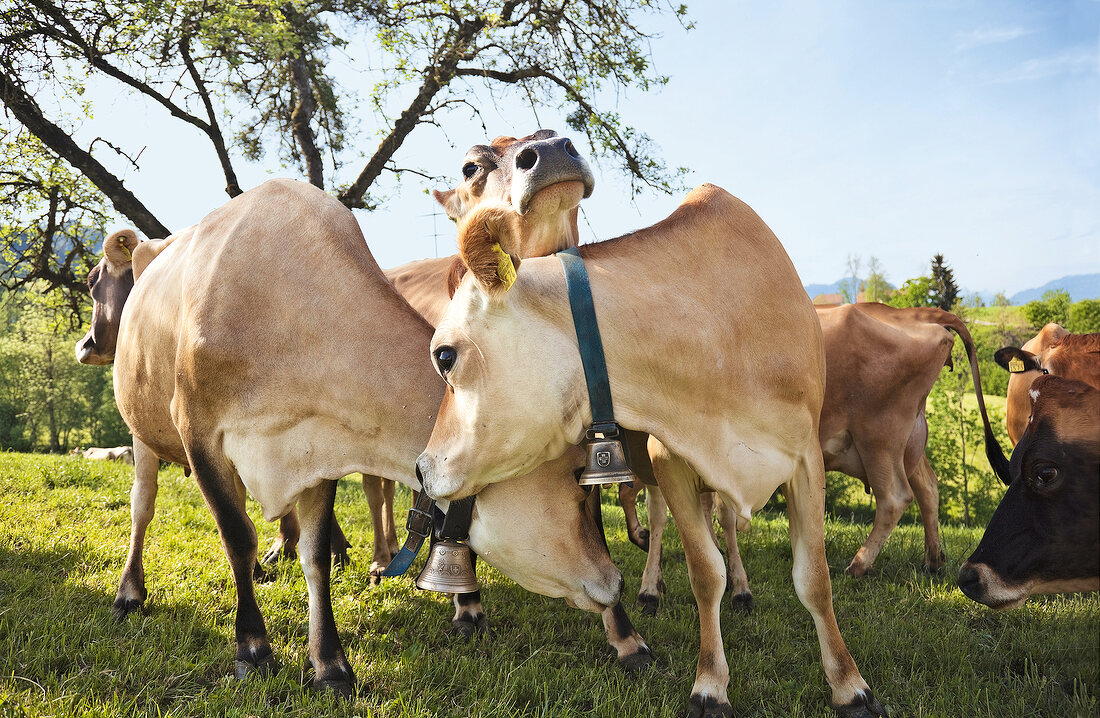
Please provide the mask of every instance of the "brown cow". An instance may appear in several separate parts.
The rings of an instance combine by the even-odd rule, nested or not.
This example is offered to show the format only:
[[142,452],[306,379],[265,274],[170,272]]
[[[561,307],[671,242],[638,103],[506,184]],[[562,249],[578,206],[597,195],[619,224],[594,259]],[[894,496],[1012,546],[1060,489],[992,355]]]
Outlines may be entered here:
[[1020,606],[1029,595],[1100,590],[1100,391],[1085,383],[1053,375],[1036,378],[1027,391],[1031,403],[1030,418],[1011,457],[1011,483],[988,525],[979,545],[957,576],[961,590],[970,598],[998,610]]
[[[711,184],[694,189],[668,220],[616,240],[580,246],[600,324],[616,418],[624,428],[650,433],[657,481],[680,529],[699,614],[701,645],[689,706],[693,715],[727,716],[732,712],[727,695],[729,676],[719,618],[725,580],[722,556],[712,541],[697,497],[701,491],[716,490],[740,519],[746,520],[783,484],[788,499],[796,592],[814,619],[834,706],[844,714],[864,717],[883,714],[846,647],[834,617],[824,545],[824,471],[817,431],[825,386],[825,359],[818,322],[793,266],[774,234],[748,206]],[[429,444],[416,462],[428,494],[454,500],[523,473],[581,441],[592,416],[562,269],[557,257],[522,260],[513,285],[493,231],[512,231],[508,207],[481,208],[459,224],[460,250],[468,270],[431,342],[431,356],[448,385]]]
[[[826,470],[843,472],[863,480],[876,500],[874,528],[847,568],[849,575],[862,576],[869,572],[880,550],[915,495],[920,508],[925,534],[925,568],[938,571],[944,562],[938,527],[938,479],[925,454],[928,433],[925,411],[926,398],[944,366],[951,366],[952,332],[960,336],[967,354],[988,442],[992,432],[984,404],[973,340],[964,323],[957,316],[935,308],[895,308],[876,303],[861,303],[830,307],[815,307],[822,330],[827,368],[819,435]],[[651,550],[638,599],[645,613],[654,614],[663,588],[660,567],[660,536],[664,526],[664,508],[656,491],[650,498]],[[737,548],[735,521],[719,501],[719,519],[727,539],[730,585],[735,606],[749,610],[754,603]]]
[[[345,693],[355,681],[336,632],[329,595],[329,526],[337,478],[352,472],[392,477],[419,489],[412,472],[417,453],[427,440],[443,390],[425,353],[433,329],[393,289],[375,264],[353,215],[335,199],[304,182],[272,180],[239,196],[206,217],[187,240],[177,241],[149,266],[132,291],[120,327],[115,363],[115,389],[119,410],[137,438],[162,459],[189,465],[218,525],[239,596],[236,623],[238,676],[267,668],[274,660],[251,580],[257,550],[255,530],[243,508],[246,490],[257,500],[269,520],[284,515],[297,503],[302,529],[299,552],[310,596],[309,654],[316,684]],[[470,532],[472,547],[485,559],[528,588],[603,614],[608,637],[625,663],[650,653],[618,605],[622,582],[571,472],[579,457],[569,456],[537,469],[520,483],[480,494]],[[487,516],[513,519],[486,523]]]
[[997,351],[994,358],[997,363],[1010,372],[1007,395],[1006,420],[1010,440],[1014,446],[1018,443],[1027,426],[1031,403],[1027,392],[1033,381],[1040,376],[1047,373],[1082,381],[1100,390],[1100,334],[1072,334],[1056,323],[1049,323],[1021,348],[1006,347]]

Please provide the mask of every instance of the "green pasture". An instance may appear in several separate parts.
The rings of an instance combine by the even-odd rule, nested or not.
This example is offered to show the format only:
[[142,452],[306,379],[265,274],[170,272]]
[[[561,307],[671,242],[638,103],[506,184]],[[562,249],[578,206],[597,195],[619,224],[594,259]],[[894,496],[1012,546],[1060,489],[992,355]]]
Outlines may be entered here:
[[[699,626],[678,537],[672,523],[666,535],[665,576],[669,590],[655,619],[629,612],[659,659],[656,666],[636,677],[624,674],[605,643],[598,617],[522,590],[483,563],[478,572],[494,635],[467,642],[449,633],[452,608],[444,596],[415,590],[410,577],[369,585],[370,521],[358,481],[341,482],[337,513],[354,547],[352,565],[336,574],[332,588],[337,624],[360,685],[357,699],[343,703],[305,687],[307,596],[298,564],[279,564],[275,580],[258,586],[258,596],[282,670],[270,678],[240,682],[230,679],[235,593],[213,523],[193,483],[174,467],[161,471],[157,511],[147,543],[148,610],[116,623],[109,610],[128,545],[130,468],[69,457],[0,453],[0,716],[646,716],[681,716],[694,678]],[[967,600],[954,585],[958,567],[980,539],[981,530],[944,526],[948,568],[941,576],[921,571],[922,530],[909,519],[893,535],[870,578],[853,580],[842,573],[870,526],[831,518],[825,529],[838,621],[862,673],[894,716],[1100,716],[1100,595],[1036,597],[1019,610],[999,614]],[[792,592],[787,521],[781,513],[759,515],[740,543],[758,606],[750,616],[724,607],[723,627],[731,669],[730,698],[737,716],[826,716],[827,691],[812,623]],[[606,491],[605,514],[612,554],[624,573],[632,603],[645,556],[626,541],[621,511]],[[252,509],[263,544],[277,531]],[[408,505],[408,491],[400,490],[401,512]]]

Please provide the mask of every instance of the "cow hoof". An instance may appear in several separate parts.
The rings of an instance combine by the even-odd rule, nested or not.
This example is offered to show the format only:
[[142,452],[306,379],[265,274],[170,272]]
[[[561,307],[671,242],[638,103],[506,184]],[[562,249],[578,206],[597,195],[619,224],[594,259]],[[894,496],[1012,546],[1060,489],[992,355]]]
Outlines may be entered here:
[[865,567],[860,564],[853,562],[846,568],[845,573],[854,578],[861,578],[867,576],[874,576],[874,571],[873,567]]
[[943,551],[939,552],[938,560],[934,561],[925,560],[924,569],[927,574],[936,575],[942,575],[944,571],[944,567],[946,563],[946,557]]
[[619,664],[628,675],[633,675],[654,665],[656,660],[654,655],[646,645],[637,652],[619,659]]
[[688,709],[688,716],[691,718],[731,718],[732,714],[732,707],[724,697],[720,702],[717,698],[707,696],[693,695],[689,698]]
[[112,606],[112,612],[116,620],[122,622],[126,617],[142,608],[143,600],[139,599],[130,599],[117,597]]
[[639,594],[637,598],[637,604],[642,614],[646,616],[656,616],[659,603],[659,596],[648,594]]
[[276,542],[260,559],[261,564],[267,566],[271,566],[277,563],[282,559],[291,560],[289,561],[297,560],[298,557],[295,549],[281,542]]
[[491,636],[492,632],[486,616],[483,614],[475,618],[465,617],[452,620],[452,630],[466,640],[470,640],[474,635],[483,636]]
[[354,674],[349,666],[329,669],[324,676],[316,676],[312,682],[312,686],[315,690],[331,692],[339,697],[349,699],[354,697],[356,681]]
[[886,710],[878,700],[874,697],[872,691],[868,690],[859,694],[855,700],[849,705],[834,708],[838,715],[844,718],[872,718],[876,716],[888,717],[888,714]]
[[275,571],[269,572],[264,570],[258,561],[254,566],[253,571],[253,579],[255,583],[268,583],[274,581],[276,577]]
[[629,536],[630,541],[641,550],[648,553],[650,544],[650,533],[648,529],[642,528],[638,532],[636,536]]
[[750,592],[743,592],[732,596],[731,601],[733,608],[738,612],[748,614],[752,612],[755,606],[754,598]]
[[334,551],[332,553],[333,566],[339,569],[343,569],[350,565],[351,561],[347,549]]
[[380,585],[385,576],[382,575],[382,569],[380,568],[376,570],[371,570],[369,573],[369,585],[372,587],[376,587]]
[[235,659],[234,664],[234,676],[239,680],[243,680],[253,675],[263,678],[277,672],[279,665],[273,654],[268,654],[255,663],[242,659]]

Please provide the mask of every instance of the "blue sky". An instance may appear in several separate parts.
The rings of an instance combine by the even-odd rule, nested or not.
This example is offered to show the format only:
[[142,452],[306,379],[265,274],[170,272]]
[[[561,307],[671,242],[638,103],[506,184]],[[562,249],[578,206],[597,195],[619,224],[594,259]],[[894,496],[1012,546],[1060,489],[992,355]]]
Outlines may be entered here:
[[[927,272],[931,255],[943,252],[961,285],[975,290],[1015,292],[1066,274],[1100,272],[1100,2],[790,2],[689,2],[692,32],[668,20],[652,47],[656,69],[672,79],[660,92],[619,96],[616,107],[625,120],[652,136],[669,166],[689,166],[688,187],[707,181],[721,185],[753,206],[783,242],[806,284],[841,278],[848,255],[879,258],[893,284]],[[171,228],[187,226],[226,200],[209,147],[125,94],[96,86],[96,120],[84,132],[115,136],[121,127],[136,149],[146,144],[141,171],[128,171],[127,182]],[[400,187],[388,179],[382,209],[358,215],[371,249],[383,267],[434,254],[453,249],[453,226],[443,217],[434,217],[426,180],[408,174]],[[645,193],[631,202],[628,181],[606,165],[597,170],[596,194],[583,204],[582,239],[607,239],[666,217],[681,198]],[[486,138],[478,122],[453,115],[444,132],[432,127],[420,127],[401,150],[398,163],[457,178],[465,148]],[[539,126],[566,129],[558,113],[540,111],[537,120],[520,101],[482,97],[489,135],[529,133]],[[364,109],[371,78],[358,72],[356,59],[375,50],[358,41],[333,61],[345,82],[360,91]],[[295,175],[275,162],[245,165],[238,168],[247,187],[271,176]],[[366,108],[361,127],[366,155],[378,142]],[[363,164],[350,156],[337,181],[348,182]]]

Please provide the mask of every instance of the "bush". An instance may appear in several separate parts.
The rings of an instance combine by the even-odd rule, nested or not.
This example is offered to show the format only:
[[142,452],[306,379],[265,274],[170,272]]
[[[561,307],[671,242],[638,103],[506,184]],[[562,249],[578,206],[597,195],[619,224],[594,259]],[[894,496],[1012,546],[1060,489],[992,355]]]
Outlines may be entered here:
[[1067,320],[1064,326],[1068,330],[1075,333],[1089,333],[1100,332],[1100,300],[1092,299],[1087,299],[1075,303],[1069,306]]
[[1024,313],[1032,328],[1037,331],[1047,324],[1053,322],[1065,326],[1067,322],[1067,316],[1070,305],[1070,296],[1066,290],[1051,290],[1043,294],[1042,299],[1029,302],[1024,306]]

